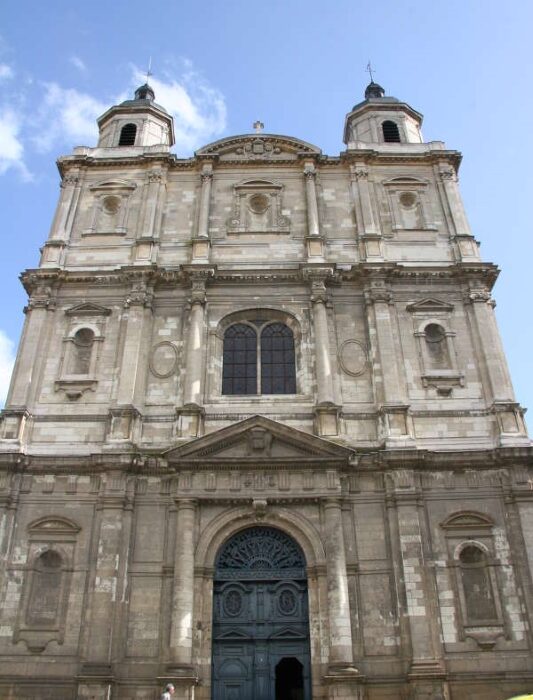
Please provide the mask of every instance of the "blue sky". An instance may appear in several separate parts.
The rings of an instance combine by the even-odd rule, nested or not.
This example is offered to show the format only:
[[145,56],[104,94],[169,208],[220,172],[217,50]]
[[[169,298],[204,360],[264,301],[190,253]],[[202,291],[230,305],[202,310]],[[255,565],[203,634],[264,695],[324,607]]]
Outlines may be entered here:
[[497,263],[503,270],[495,290],[498,318],[519,402],[533,408],[531,295],[533,286],[531,214],[533,176],[531,31],[533,4],[522,0],[448,0],[444,1],[378,0],[270,0],[264,3],[251,0],[151,0],[84,1],[4,0],[0,8],[0,204],[3,215],[0,291],[3,302],[0,318],[0,402],[5,395],[10,365],[22,325],[25,294],[17,278],[22,269],[38,265],[38,248],[46,239],[57,200],[59,180],[54,160],[77,145],[95,145],[95,116],[133,92],[151,55],[157,100],[175,114],[178,155],[189,155],[200,145],[230,134],[249,132],[256,118],[265,122],[265,131],[297,136],[333,155],[341,150],[344,117],[354,103],[360,101],[368,78],[364,68],[370,58],[376,70],[376,79],[389,93],[406,101],[423,113],[425,140],[442,140],[465,155],[460,174],[461,188],[472,227],[482,246],[483,259]]

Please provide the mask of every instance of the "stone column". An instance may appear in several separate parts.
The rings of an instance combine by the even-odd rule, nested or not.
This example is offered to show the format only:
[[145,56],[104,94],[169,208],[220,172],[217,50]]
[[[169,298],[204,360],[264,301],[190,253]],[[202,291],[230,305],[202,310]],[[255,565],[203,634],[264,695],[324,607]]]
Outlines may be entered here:
[[[162,200],[165,189],[166,172],[157,167],[148,173],[148,180],[144,187],[143,198],[143,207],[139,217],[140,225],[135,243],[135,263],[140,264],[146,264],[153,260],[153,256],[154,246],[158,237],[162,208]],[[127,211],[123,208],[124,213]]]
[[359,240],[361,244],[360,252],[363,260],[374,261],[383,261],[383,251],[381,235],[375,220],[372,204],[372,200],[368,181],[369,171],[366,163],[362,161],[354,164],[350,168],[350,172],[352,195],[354,202]]
[[310,282],[311,290],[312,313],[315,341],[316,384],[317,388],[315,412],[316,418],[316,432],[320,435],[338,435],[338,416],[339,410],[335,403],[335,398],[333,376],[333,367],[330,346],[327,307],[328,298],[326,284],[327,277],[331,275],[331,268],[311,268],[306,270],[304,274]]
[[30,407],[39,389],[38,381],[41,368],[45,355],[47,329],[51,324],[50,313],[55,310],[55,302],[52,297],[52,289],[37,281],[32,292],[28,305],[25,310],[26,316],[20,346],[6,403],[6,408],[15,408]]
[[191,281],[191,288],[189,325],[187,336],[183,392],[183,407],[178,410],[179,418],[179,433],[183,436],[195,437],[201,434],[203,423],[203,379],[205,359],[205,317],[206,287],[207,281],[213,273],[213,268],[203,268],[190,271]]
[[201,189],[199,209],[197,234],[192,243],[192,262],[205,262],[209,257],[210,244],[209,237],[209,215],[213,174],[213,168],[211,163],[205,163],[202,168],[201,177]]
[[523,417],[523,411],[515,400],[513,388],[501,340],[494,313],[494,303],[488,289],[482,285],[476,286],[472,283],[466,299],[467,308],[471,316],[477,337],[476,354],[481,360],[480,364],[486,396],[491,401],[497,418],[500,435],[500,444],[510,446],[520,444],[529,445]]
[[381,406],[382,430],[387,446],[396,447],[410,446],[412,442],[410,421],[408,413],[406,382],[401,363],[401,350],[395,342],[394,325],[396,321],[391,313],[392,295],[385,280],[377,280],[371,282],[365,291],[374,374],[377,398]]
[[324,242],[320,230],[319,214],[318,207],[316,185],[316,170],[314,162],[309,162],[305,164],[303,173],[305,178],[307,213],[308,232],[307,241],[308,258],[323,259],[324,251]]
[[473,236],[469,225],[457,182],[457,175],[455,169],[448,163],[444,161],[439,163],[438,168],[438,173],[441,183],[441,192],[447,206],[448,214],[451,226],[452,236],[456,246],[456,254],[458,259],[471,262],[480,260],[478,244]]
[[351,614],[349,600],[341,504],[338,499],[332,498],[324,501],[325,533],[329,611],[330,645],[329,667],[331,672],[346,671],[354,672],[353,657],[353,646],[351,624]]
[[142,342],[150,321],[152,310],[153,290],[144,277],[140,277],[133,285],[131,290],[126,299],[124,305],[127,312],[127,318],[117,395],[117,405],[132,405],[136,398],[136,387],[143,369],[141,362],[142,358]]
[[134,420],[138,413],[135,407],[137,403],[143,401],[142,391],[144,384],[146,354],[143,349],[147,334],[151,334],[151,323],[153,291],[148,279],[141,273],[134,283],[124,303],[126,311],[126,320],[122,353],[120,361],[115,405],[110,411],[110,426],[107,440],[129,440],[133,439]]
[[420,697],[416,693],[424,693],[424,688],[433,692],[441,689],[441,680],[444,670],[438,647],[438,633],[432,626],[436,616],[436,606],[431,604],[434,593],[434,583],[430,579],[431,575],[424,549],[423,541],[426,534],[423,525],[420,521],[420,495],[414,472],[403,469],[387,474],[387,486],[391,508],[396,510],[396,523],[395,530],[398,540],[392,543],[393,548],[397,550],[405,593],[406,608],[412,653],[411,663],[408,676],[415,689],[414,697]]
[[178,675],[192,675],[192,652],[194,589],[194,533],[196,510],[196,501],[192,499],[176,499],[177,509],[176,518],[175,549],[170,639],[170,647],[169,651],[171,667]]
[[102,492],[96,507],[97,526],[95,530],[97,538],[93,545],[96,562],[90,576],[88,602],[84,624],[85,633],[83,657],[84,661],[81,671],[77,697],[106,700],[114,676],[113,661],[113,642],[117,627],[116,606],[120,605],[119,586],[120,571],[124,564],[123,558],[127,555],[127,549],[124,545],[123,521],[125,510],[129,506],[126,489],[126,477],[122,472],[111,471],[106,474]]
[[50,232],[50,240],[56,240],[67,241],[70,237],[73,218],[80,192],[80,186],[79,171],[72,171],[64,176],[60,185],[61,189],[60,197]]

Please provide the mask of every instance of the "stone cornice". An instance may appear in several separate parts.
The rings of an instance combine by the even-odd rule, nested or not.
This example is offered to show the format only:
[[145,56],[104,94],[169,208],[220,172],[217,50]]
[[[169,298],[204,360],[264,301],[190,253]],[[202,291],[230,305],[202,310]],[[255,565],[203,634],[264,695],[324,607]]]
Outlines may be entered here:
[[[45,286],[52,292],[64,284],[80,284],[106,286],[119,286],[140,283],[154,288],[168,286],[188,286],[193,272],[206,275],[214,281],[227,282],[260,282],[277,283],[282,282],[307,283],[311,273],[315,274],[315,268],[306,263],[296,264],[290,267],[282,268],[240,269],[220,269],[213,264],[199,268],[185,265],[172,268],[164,268],[155,264],[142,267],[126,266],[113,270],[67,270],[59,268],[27,269],[20,277],[25,290],[30,295]],[[351,265],[317,265],[316,275],[327,268],[330,283],[337,284],[342,281],[353,281],[363,283],[378,279],[390,282],[397,280],[452,280],[457,282],[483,284],[490,292],[499,274],[498,267],[491,263],[458,263],[427,267],[422,266],[407,267],[397,263],[362,263]]]
[[[434,165],[438,163],[447,162],[457,171],[463,158],[457,150],[429,150],[421,152],[411,151],[400,153],[385,153],[371,148],[344,151],[336,156],[324,155],[317,151],[300,151],[291,158],[258,158],[251,160],[245,157],[228,159],[221,162],[218,154],[200,149],[193,158],[180,158],[172,153],[153,153],[147,152],[137,155],[111,157],[91,155],[90,151],[95,151],[99,149],[88,149],[88,153],[61,156],[57,161],[57,166],[62,179],[70,170],[87,169],[99,169],[137,167],[143,164],[153,168],[154,162],[169,169],[195,171],[206,161],[217,163],[218,167],[239,169],[246,168],[255,168],[258,163],[279,166],[299,167],[302,159],[312,159],[321,167],[329,167],[350,164],[356,161],[370,166],[375,165],[410,163]],[[238,143],[240,136],[231,140]]]

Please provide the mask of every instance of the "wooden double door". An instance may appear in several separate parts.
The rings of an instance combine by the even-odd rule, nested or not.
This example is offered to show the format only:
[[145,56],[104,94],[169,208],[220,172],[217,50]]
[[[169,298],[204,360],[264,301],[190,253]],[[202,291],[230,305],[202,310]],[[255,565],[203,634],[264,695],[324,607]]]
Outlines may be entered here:
[[[213,635],[212,700],[311,700],[311,693],[307,582],[301,566],[275,566],[278,557],[268,567],[263,554],[257,556],[257,540],[252,547],[251,566],[244,565],[240,571],[220,568],[214,582]],[[253,538],[254,533],[267,542],[270,528],[253,528],[246,536]],[[273,533],[277,536],[276,548],[280,553],[280,539],[279,534]],[[287,563],[295,564],[294,558]],[[250,547],[245,551],[250,555]]]

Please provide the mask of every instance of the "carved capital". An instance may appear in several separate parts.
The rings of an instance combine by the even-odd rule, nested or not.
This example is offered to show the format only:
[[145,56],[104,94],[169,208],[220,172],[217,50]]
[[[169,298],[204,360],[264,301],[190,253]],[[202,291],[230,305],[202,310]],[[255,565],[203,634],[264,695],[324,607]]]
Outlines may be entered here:
[[128,308],[132,306],[141,306],[147,308],[151,308],[154,294],[152,285],[147,284],[143,278],[134,283],[124,303],[124,308]]
[[68,174],[63,177],[63,178],[60,184],[61,189],[68,187],[68,186],[73,187],[79,184],[79,180],[80,181],[78,176],[73,174]]
[[51,287],[42,284],[38,284],[31,295],[27,306],[24,311],[26,312],[33,309],[42,308],[50,310],[54,310],[56,305],[55,301],[52,297],[52,291]]
[[351,166],[351,172],[353,179],[357,181],[362,180],[367,180],[369,175],[369,171],[367,167],[363,165]]
[[471,288],[468,292],[466,296],[466,302],[477,303],[479,302],[484,303],[488,303],[494,305],[490,292],[487,287],[479,287],[475,288]]
[[440,170],[440,177],[442,181],[451,181],[456,182],[457,180],[457,176],[455,170],[452,168],[448,167]]
[[385,303],[390,304],[393,300],[393,296],[390,290],[384,287],[373,287],[364,291],[364,296],[366,304]]
[[308,165],[303,169],[303,174],[307,181],[314,181],[314,180],[316,176],[316,170],[314,166],[312,165]]
[[212,181],[213,177],[213,172],[211,171],[203,170],[201,174],[201,178],[202,184],[206,184]]
[[148,175],[148,179],[149,183],[160,183],[162,180],[162,175],[161,171],[150,171]]

